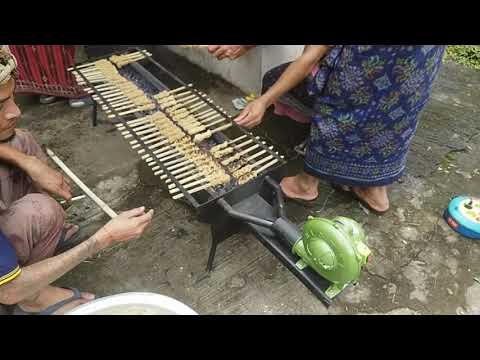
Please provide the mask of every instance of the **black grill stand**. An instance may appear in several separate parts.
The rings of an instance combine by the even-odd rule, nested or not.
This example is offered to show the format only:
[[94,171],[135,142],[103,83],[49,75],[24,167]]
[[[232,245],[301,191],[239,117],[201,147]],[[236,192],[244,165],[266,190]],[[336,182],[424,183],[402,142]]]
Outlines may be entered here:
[[[271,252],[308,288],[328,307],[332,304],[332,299],[327,296],[325,292],[331,283],[309,268],[301,270],[295,265],[299,258],[292,253],[292,247],[301,236],[300,229],[286,218],[283,198],[279,184],[269,176],[266,176],[261,191],[244,199],[232,206],[224,199],[217,200],[217,204],[226,211],[219,215],[216,221],[211,223],[211,246],[207,266],[208,273],[212,270],[217,247],[221,243],[236,233],[246,228],[251,231],[262,244]],[[270,202],[264,197],[261,193],[267,193],[270,189]]]

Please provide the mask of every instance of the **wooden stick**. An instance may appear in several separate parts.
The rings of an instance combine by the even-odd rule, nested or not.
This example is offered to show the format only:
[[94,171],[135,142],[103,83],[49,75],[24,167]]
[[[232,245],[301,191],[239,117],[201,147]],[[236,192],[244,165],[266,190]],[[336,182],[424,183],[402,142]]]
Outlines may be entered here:
[[[74,70],[74,68],[78,68],[77,69],[88,67],[91,66],[95,66],[99,64],[105,63],[106,64],[112,64],[106,59],[103,59],[88,63],[87,63],[73,67],[68,68],[67,70],[70,71]],[[147,54],[147,56],[151,56],[151,53],[149,52],[140,52],[138,51],[130,54]]]
[[[153,150],[161,146],[165,145],[169,143],[169,140],[167,139],[162,141],[161,141],[153,145],[148,147],[148,149]],[[143,154],[146,150],[144,149],[138,151],[138,154]],[[164,148],[158,150],[161,150],[157,152],[162,152]],[[156,154],[156,152],[153,153]]]
[[149,105],[147,105],[138,107],[134,109],[125,111],[118,114],[119,115],[112,114],[108,115],[108,118],[114,118],[118,116],[122,116],[130,114],[136,112],[138,112],[152,110],[155,108],[155,105],[153,104]]
[[269,167],[273,165],[279,161],[278,159],[275,159],[265,165],[261,167],[260,168],[255,170],[255,173],[259,174],[263,171],[267,169]]
[[[192,111],[192,107],[195,107],[202,108],[198,105],[207,105],[207,103],[206,102],[202,100],[192,105],[188,106],[186,105],[188,104],[198,99],[199,98],[197,98],[182,104],[177,104],[167,109],[166,110],[167,113],[172,113],[175,115],[178,113],[180,113],[188,111]],[[183,106],[182,110],[179,108]]]
[[109,58],[110,60],[113,56],[114,58],[117,57],[125,58],[134,57],[139,55],[146,56],[151,56],[151,53],[147,51],[136,51],[134,52],[125,54],[117,55],[113,55]]
[[232,140],[225,141],[222,143],[214,146],[208,151],[213,152],[214,152],[222,149],[228,146],[245,138],[248,135],[244,135]]
[[160,92],[155,95],[154,96],[154,97],[159,98],[165,97],[175,93],[179,91],[181,91],[189,87],[194,86],[191,84],[186,85],[188,86],[184,86],[171,90],[165,90]]
[[[164,99],[160,101],[157,100],[157,101],[162,109],[165,109],[169,107],[173,106],[177,104],[184,105],[182,104],[187,104],[195,99],[195,100],[200,98],[195,94],[182,98],[178,99],[173,98],[175,99],[172,100]],[[193,100],[191,101],[186,101],[188,100]]]
[[209,130],[206,131],[206,132],[195,135],[194,140],[194,142],[198,143],[203,141],[208,138],[210,138],[213,134],[217,132],[222,131],[229,128],[230,127],[234,125],[230,123],[215,129]]
[[[180,174],[177,176],[175,176],[176,181],[177,180],[182,180],[186,177],[190,175],[195,173],[196,174],[192,176],[196,176],[200,174],[199,172],[198,174],[198,169],[194,168],[190,170]],[[164,183],[169,184],[173,182],[173,180],[169,178],[170,179],[166,179]],[[152,170],[156,170],[161,167],[157,166],[153,168],[152,169]],[[180,181],[178,182],[181,183]]]
[[[196,188],[188,191],[189,194],[193,194],[200,191],[211,187],[210,183],[205,185],[203,185]],[[172,199],[176,200],[181,198],[185,196],[184,195],[183,193],[176,195],[172,197]]]
[[[130,126],[132,124],[140,123],[142,122],[150,119],[152,115],[147,115],[147,116],[140,118],[128,121],[125,123],[128,124]],[[122,124],[117,124],[117,126],[120,125],[124,125]]]
[[180,121],[190,116],[197,119],[201,119],[205,117],[209,116],[215,113],[216,111],[213,109],[208,109],[196,114],[195,114],[190,111],[191,112],[187,111],[179,114],[176,114],[172,116],[174,120],[179,121]]
[[[145,140],[150,139],[153,137],[158,136],[154,139],[158,139],[163,137],[160,132],[156,132],[139,138],[143,141]],[[139,142],[136,140],[132,141],[129,143],[133,144]]]
[[202,101],[197,103],[198,104],[205,102],[195,95],[195,97],[193,98],[189,98],[189,100],[185,102],[179,102],[163,104],[159,104],[162,109],[167,111],[175,111],[180,108],[183,107],[187,109],[188,109],[187,104],[189,104],[200,99]]
[[116,217],[117,215],[110,207],[99,198],[79,179],[63,162],[53,151],[48,148],[47,147],[46,151],[49,156],[65,173],[72,181],[74,181],[77,186],[91,199],[106,213],[112,218]]
[[[208,185],[210,182],[208,178],[204,177],[196,181],[183,185],[182,185],[184,189],[188,189],[193,187],[197,185],[203,184],[207,183]],[[180,189],[176,187],[173,187],[169,189],[169,193],[172,194],[174,194],[180,192]]]
[[[267,150],[263,150],[251,156],[246,159],[247,161],[251,161],[263,154],[267,152]],[[271,146],[267,149],[272,150],[273,150],[273,146]]]
[[149,105],[155,106],[150,100],[146,99],[147,100],[138,101],[134,101],[130,104],[115,108],[112,110],[108,110],[110,109],[105,110],[105,113],[108,114],[112,112],[114,110],[118,112],[119,111],[135,108],[133,107],[140,107],[151,106]]
[[201,120],[199,120],[194,117],[190,115],[183,119],[178,121],[180,123],[184,124],[193,123],[204,124],[209,121],[213,120],[223,115],[217,113],[217,114]]
[[84,67],[94,66],[99,63],[101,62],[105,62],[108,63],[108,60],[104,59],[100,60],[98,60],[94,62],[87,63],[73,67],[68,68],[67,70],[70,71],[74,70],[75,68],[77,69],[86,68]]
[[199,124],[199,125],[194,127],[190,127],[186,128],[186,132],[187,131],[189,135],[195,135],[202,132],[203,131],[208,130],[209,127],[227,121],[227,119],[223,118],[208,124]]
[[[144,141],[143,144],[146,145],[157,142],[158,141],[163,142],[165,138],[166,137],[159,136],[161,137],[156,137],[152,139]],[[138,147],[142,146],[142,144],[135,144],[135,145],[131,147],[134,149]],[[140,155],[140,152],[139,153]]]
[[[230,157],[226,159],[221,162],[222,165],[226,166],[233,162],[237,160],[240,160],[242,156],[259,147],[261,146],[258,144],[256,144],[252,146]],[[265,142],[262,143],[265,144]]]
[[[196,168],[195,164],[192,163],[192,164],[186,166],[182,168],[171,171],[169,170],[172,175],[176,176],[176,175],[181,173],[192,168]],[[159,171],[159,172],[154,173],[154,175],[158,175],[163,173],[163,171]],[[169,176],[165,175],[163,175],[159,178],[164,179],[168,177]]]
[[253,142],[255,140],[251,139],[234,146],[229,146],[223,149],[215,151],[215,152],[210,151],[210,152],[214,158],[218,159],[223,157]]
[[[161,104],[162,104],[173,101],[178,100],[186,99],[190,93],[191,94],[192,94],[191,91],[187,91],[180,93],[166,96],[158,98],[158,97],[153,96],[154,99]],[[191,95],[192,96],[199,97],[195,94]]]
[[[136,133],[138,136],[148,134],[155,130],[155,128],[151,128],[143,131],[140,131]],[[124,138],[127,139],[131,137],[133,137],[133,135],[129,133],[128,132],[125,136],[124,134]]]

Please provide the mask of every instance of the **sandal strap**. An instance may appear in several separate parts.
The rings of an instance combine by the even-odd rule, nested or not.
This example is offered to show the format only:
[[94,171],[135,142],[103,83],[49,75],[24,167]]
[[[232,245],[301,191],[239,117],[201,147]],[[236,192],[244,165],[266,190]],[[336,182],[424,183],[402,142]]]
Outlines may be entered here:
[[76,300],[81,299],[81,294],[79,290],[75,288],[71,287],[65,287],[63,288],[68,289],[73,292],[73,296],[69,298],[52,305],[48,307],[42,311],[37,314],[39,315],[51,315],[57,311],[64,306]]

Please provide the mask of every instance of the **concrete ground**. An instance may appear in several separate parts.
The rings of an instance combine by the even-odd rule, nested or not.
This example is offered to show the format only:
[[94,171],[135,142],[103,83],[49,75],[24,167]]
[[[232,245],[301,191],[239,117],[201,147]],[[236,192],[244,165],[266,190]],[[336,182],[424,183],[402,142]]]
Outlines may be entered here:
[[[307,209],[295,204],[288,204],[287,212],[294,221],[301,222],[310,214],[329,218],[338,215],[350,216],[363,224],[369,236],[368,243],[374,254],[373,261],[363,273],[359,284],[344,291],[328,310],[250,234],[238,234],[219,246],[213,272],[207,274],[205,270],[210,242],[208,225],[199,222],[190,208],[171,199],[161,187],[159,181],[129,147],[121,136],[104,120],[96,129],[91,126],[91,109],[73,110],[64,102],[40,106],[35,97],[20,96],[23,115],[20,125],[31,130],[41,142],[53,149],[84,182],[117,212],[141,205],[155,209],[153,226],[141,239],[110,249],[87,261],[59,280],[57,284],[72,286],[104,296],[129,291],[151,291],[173,297],[187,304],[201,314],[466,314],[480,311],[480,284],[473,278],[480,277],[480,243],[460,237],[446,225],[441,216],[451,197],[457,194],[478,194],[480,182],[480,122],[480,72],[447,62],[440,73],[430,102],[422,116],[409,158],[408,172],[401,182],[392,186],[390,191],[392,210],[381,218],[364,210],[348,196],[335,193],[324,182],[321,186],[321,196],[316,207]],[[207,93],[217,102],[234,113],[231,100],[242,92],[181,59],[157,49],[154,54],[158,60]],[[299,142],[305,130],[284,119],[271,117],[257,132],[271,139],[292,156],[290,147]],[[81,224],[86,235],[91,234],[109,219],[88,199],[77,203],[68,210],[71,220]],[[293,167],[302,166],[297,160]]]

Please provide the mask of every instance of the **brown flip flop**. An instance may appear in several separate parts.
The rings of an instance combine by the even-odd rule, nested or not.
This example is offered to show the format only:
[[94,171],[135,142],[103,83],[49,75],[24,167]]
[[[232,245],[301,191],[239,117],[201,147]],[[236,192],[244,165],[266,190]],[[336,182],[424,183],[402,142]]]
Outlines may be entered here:
[[340,192],[347,193],[349,194],[366,208],[370,211],[378,216],[382,216],[390,210],[383,211],[379,211],[373,208],[364,200],[359,197],[354,191],[350,190],[346,190],[341,186],[337,184],[331,183],[332,188]]
[[318,200],[319,196],[318,196],[314,199],[310,200],[306,200],[298,198],[292,198],[287,196],[282,189],[282,194],[284,198],[288,201],[290,201],[296,203],[305,207],[313,207],[317,204],[316,201]]

